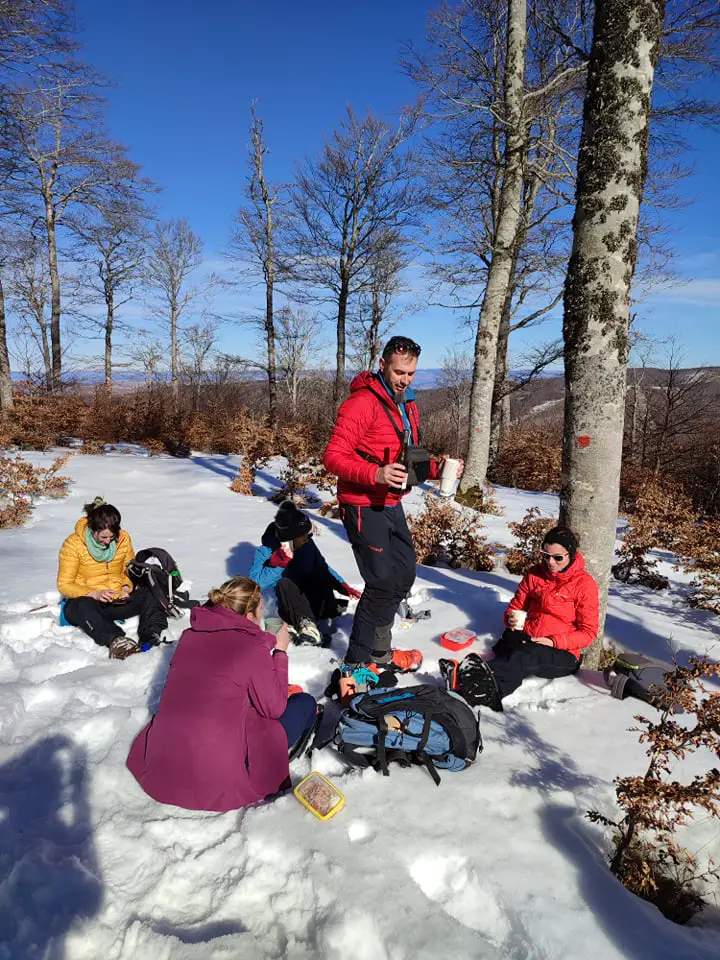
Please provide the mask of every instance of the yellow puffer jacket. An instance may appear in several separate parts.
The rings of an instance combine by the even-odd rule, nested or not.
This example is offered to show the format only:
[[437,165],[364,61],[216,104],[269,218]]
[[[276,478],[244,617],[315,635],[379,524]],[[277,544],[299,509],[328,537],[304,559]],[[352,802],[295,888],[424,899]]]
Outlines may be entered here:
[[124,584],[132,588],[132,584],[126,572],[126,565],[135,557],[130,535],[122,529],[117,542],[115,557],[108,563],[97,561],[92,557],[85,543],[86,518],[82,518],[75,524],[75,532],[65,540],[59,553],[59,563],[57,586],[60,593],[67,598],[72,598],[84,596],[95,590],[112,589],[118,596]]

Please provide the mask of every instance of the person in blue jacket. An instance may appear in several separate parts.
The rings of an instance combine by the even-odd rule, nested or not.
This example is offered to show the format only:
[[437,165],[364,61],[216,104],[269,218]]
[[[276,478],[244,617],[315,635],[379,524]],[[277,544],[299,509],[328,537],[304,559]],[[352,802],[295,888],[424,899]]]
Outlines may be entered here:
[[[274,590],[277,600],[278,614],[296,634],[298,643],[322,644],[322,636],[316,621],[338,617],[346,609],[348,601],[336,598],[335,591],[349,597],[360,597],[360,592],[349,586],[340,575],[330,568],[314,542],[310,518],[289,500],[281,504],[273,522],[268,525],[256,550],[249,575],[265,593]],[[292,550],[284,548],[283,544],[292,544]]]

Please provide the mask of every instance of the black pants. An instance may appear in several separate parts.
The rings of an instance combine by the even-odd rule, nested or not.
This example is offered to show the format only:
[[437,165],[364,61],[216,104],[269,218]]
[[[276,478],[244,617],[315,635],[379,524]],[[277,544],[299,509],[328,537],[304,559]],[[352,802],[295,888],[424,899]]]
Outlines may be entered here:
[[391,628],[399,603],[409,592],[415,580],[416,570],[415,552],[402,505],[392,507],[354,506],[343,504],[341,510],[342,518],[365,588],[356,610],[346,660],[351,663],[368,663],[375,659],[373,653],[380,654],[389,650],[391,641]]
[[338,602],[333,592],[334,580],[330,575],[321,573],[316,578],[311,575],[302,577],[285,575],[279,581],[275,589],[278,600],[279,614],[286,623],[296,626],[301,619],[307,618],[316,620],[337,618],[342,611],[338,606]]
[[160,637],[162,633],[167,627],[167,616],[150,591],[137,587],[126,601],[115,603],[106,603],[87,596],[67,600],[64,607],[65,618],[71,624],[80,628],[98,644],[108,647],[114,638],[124,635],[124,631],[114,621],[139,616],[138,636],[141,644]]
[[579,669],[580,661],[568,651],[546,646],[532,642],[525,633],[507,629],[493,648],[496,657],[488,662],[497,683],[500,696],[504,698],[518,688],[526,677],[533,676],[549,679],[572,675]]

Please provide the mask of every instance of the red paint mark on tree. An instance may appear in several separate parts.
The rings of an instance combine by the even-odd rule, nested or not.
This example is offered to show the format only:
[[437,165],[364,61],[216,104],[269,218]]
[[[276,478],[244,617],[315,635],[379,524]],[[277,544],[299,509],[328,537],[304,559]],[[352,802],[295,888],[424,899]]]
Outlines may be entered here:
[[581,435],[577,437],[576,442],[579,447],[589,447],[591,443],[591,437],[588,435]]

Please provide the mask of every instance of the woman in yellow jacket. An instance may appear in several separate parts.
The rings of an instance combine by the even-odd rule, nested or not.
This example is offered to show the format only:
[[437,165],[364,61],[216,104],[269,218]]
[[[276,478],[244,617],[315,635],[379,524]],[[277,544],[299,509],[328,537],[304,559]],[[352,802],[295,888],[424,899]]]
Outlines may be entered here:
[[84,506],[85,516],[76,523],[74,532],[64,542],[59,554],[58,590],[65,598],[64,615],[67,622],[82,629],[98,644],[108,647],[110,658],[123,659],[139,650],[138,643],[126,636],[116,621],[139,615],[138,637],[143,646],[157,644],[167,626],[167,617],[149,590],[134,588],[126,570],[127,564],[135,557],[130,535],[121,528],[121,517],[118,509],[97,497],[92,503]]

